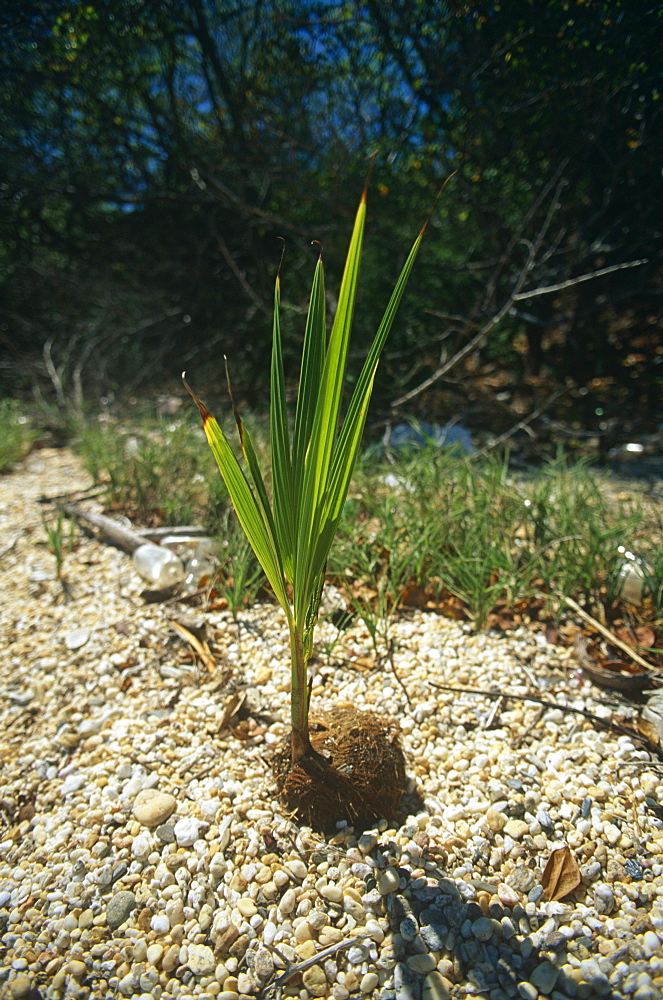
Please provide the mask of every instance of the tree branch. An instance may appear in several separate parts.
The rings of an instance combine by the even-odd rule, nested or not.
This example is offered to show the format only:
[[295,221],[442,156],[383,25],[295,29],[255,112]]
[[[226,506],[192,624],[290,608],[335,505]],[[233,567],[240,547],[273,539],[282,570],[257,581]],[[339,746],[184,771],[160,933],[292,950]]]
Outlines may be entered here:
[[520,301],[530,299],[542,295],[553,293],[592,279],[601,276],[617,271],[640,266],[650,262],[645,258],[610,266],[569,279],[563,282],[535,289],[529,292],[524,292],[516,294],[512,296],[512,301]]

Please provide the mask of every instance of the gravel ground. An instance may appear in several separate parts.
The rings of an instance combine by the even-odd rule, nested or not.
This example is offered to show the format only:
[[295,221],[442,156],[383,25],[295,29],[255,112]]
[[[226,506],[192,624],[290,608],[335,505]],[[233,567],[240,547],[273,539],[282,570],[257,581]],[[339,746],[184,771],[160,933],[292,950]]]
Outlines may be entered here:
[[[189,648],[168,624],[178,606],[145,603],[129,557],[80,534],[64,562],[65,587],[56,578],[37,499],[89,485],[70,451],[35,452],[18,471],[0,479],[1,780],[0,785],[0,995],[4,997],[140,998],[361,997],[432,1000],[469,996],[511,998],[663,997],[663,784],[660,764],[630,740],[562,707],[628,720],[633,709],[584,680],[570,650],[546,645],[543,634],[523,629],[507,635],[473,632],[471,626],[416,613],[393,625],[395,675],[389,666],[371,669],[368,634],[353,628],[317,666],[312,696],[320,706],[339,700],[373,708],[399,720],[411,784],[399,819],[362,832],[345,827],[327,839],[287,817],[271,795],[269,751],[288,726],[288,642],[280,612],[265,604],[244,613],[239,628],[226,611],[206,615],[206,631],[217,664],[214,671],[189,659]],[[567,845],[577,861],[583,884],[562,902],[546,900],[540,879],[552,850]],[[543,697],[561,707],[441,691],[432,682]],[[228,730],[223,720],[244,699]]]

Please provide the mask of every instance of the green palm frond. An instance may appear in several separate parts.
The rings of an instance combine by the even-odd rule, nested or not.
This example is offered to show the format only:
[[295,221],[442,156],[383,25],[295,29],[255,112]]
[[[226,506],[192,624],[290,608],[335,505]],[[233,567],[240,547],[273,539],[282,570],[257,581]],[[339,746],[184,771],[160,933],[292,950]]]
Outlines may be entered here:
[[280,275],[276,280],[274,298],[273,342],[271,368],[270,441],[272,472],[272,496],[270,502],[251,438],[234,407],[246,472],[216,420],[192,392],[202,417],[204,428],[240,522],[278,600],[287,615],[292,649],[292,731],[307,732],[308,694],[307,669],[326,565],[359,451],[377,366],[421,243],[424,230],[420,232],[406,260],[365,361],[344,418],[340,419],[347,359],[357,288],[366,215],[366,194],[364,190],[356,215],[331,332],[327,336],[323,258],[316,263],[305,331],[298,396],[291,434],[286,400],[280,317]]

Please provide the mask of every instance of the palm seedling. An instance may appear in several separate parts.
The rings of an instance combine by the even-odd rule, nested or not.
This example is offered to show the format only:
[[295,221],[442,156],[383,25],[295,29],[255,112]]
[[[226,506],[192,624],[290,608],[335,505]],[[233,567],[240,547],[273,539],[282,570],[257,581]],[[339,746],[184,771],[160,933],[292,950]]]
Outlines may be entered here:
[[[366,213],[366,188],[359,203],[345,264],[335,316],[328,336],[325,309],[324,269],[321,254],[315,268],[304,337],[298,393],[292,428],[287,411],[280,320],[280,273],[275,282],[270,394],[270,441],[272,481],[271,499],[249,433],[232,402],[244,464],[239,460],[215,418],[189,388],[202,416],[204,429],[242,527],[283,610],[289,630],[291,659],[291,731],[288,746],[276,759],[274,767],[277,785],[288,802],[313,822],[320,821],[314,790],[319,789],[326,819],[384,814],[396,806],[404,786],[403,754],[388,726],[378,720],[366,730],[370,714],[335,710],[324,724],[309,722],[310,685],[308,667],[328,556],[342,511],[360,445],[378,362],[416,257],[425,227],[421,230],[407,258],[376,333],[343,419],[341,412],[348,349],[355,302]],[[375,763],[382,772],[387,802],[369,803],[370,776],[362,774],[359,791],[351,785],[359,770],[366,771],[366,747],[384,759]],[[365,751],[359,763],[341,757],[339,728],[347,727]]]

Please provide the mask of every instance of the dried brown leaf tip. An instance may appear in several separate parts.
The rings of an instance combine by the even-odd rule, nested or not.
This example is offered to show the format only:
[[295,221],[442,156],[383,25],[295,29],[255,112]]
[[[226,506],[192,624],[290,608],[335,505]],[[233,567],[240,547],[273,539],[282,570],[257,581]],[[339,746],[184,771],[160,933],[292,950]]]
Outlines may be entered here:
[[551,853],[542,875],[542,884],[548,901],[559,901],[574,891],[581,884],[581,876],[576,860],[567,846],[555,850]]

